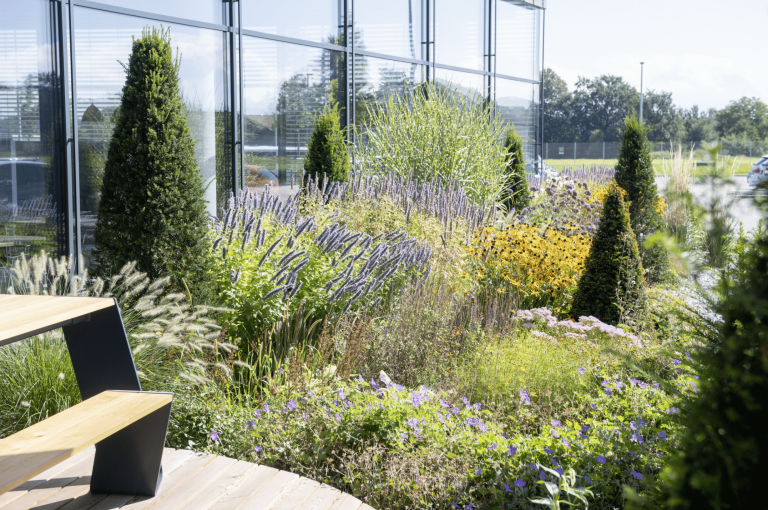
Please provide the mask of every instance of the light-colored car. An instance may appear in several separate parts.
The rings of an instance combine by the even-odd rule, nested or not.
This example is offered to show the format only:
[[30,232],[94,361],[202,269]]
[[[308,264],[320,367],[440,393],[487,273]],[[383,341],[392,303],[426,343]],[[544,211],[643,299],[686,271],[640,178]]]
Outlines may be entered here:
[[765,155],[759,160],[753,164],[750,172],[747,177],[747,183],[752,186],[756,186],[767,180],[768,180],[768,155]]

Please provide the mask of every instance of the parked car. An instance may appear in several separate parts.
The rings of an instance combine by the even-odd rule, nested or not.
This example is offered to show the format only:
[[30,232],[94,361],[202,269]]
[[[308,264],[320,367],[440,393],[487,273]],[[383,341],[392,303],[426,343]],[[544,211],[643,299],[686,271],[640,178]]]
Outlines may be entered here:
[[748,184],[752,186],[756,186],[767,180],[768,180],[768,155],[762,156],[762,158],[752,165],[752,168],[750,172],[747,177]]

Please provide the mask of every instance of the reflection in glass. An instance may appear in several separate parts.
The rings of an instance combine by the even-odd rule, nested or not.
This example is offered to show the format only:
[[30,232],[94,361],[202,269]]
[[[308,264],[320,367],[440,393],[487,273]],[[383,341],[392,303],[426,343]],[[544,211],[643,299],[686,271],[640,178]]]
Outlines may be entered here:
[[345,53],[284,43],[250,37],[243,37],[243,73],[245,128],[244,152],[245,156],[245,186],[252,189],[261,188],[268,183],[272,185],[296,185],[300,182],[303,160],[316,115],[328,104],[338,104],[342,120],[346,118],[346,99],[344,95],[346,74]]
[[540,10],[513,0],[498,0],[497,30],[496,73],[533,80],[538,80],[539,67],[538,43]]
[[343,3],[339,0],[282,0],[278,1],[270,0],[243,0],[242,21],[244,29],[264,32],[270,34],[301,39],[316,42],[323,42],[343,45],[342,35],[344,23],[344,14]]
[[486,75],[459,72],[447,69],[435,68],[434,72],[436,83],[458,89],[467,97],[488,97],[487,88],[487,79]]
[[97,0],[100,3],[169,16],[216,24],[226,24],[225,9],[228,4],[226,0],[132,0]]
[[532,163],[535,150],[537,117],[538,85],[497,78],[495,84],[495,102],[498,114],[508,123],[514,124],[515,129],[523,140],[526,164]]
[[414,59],[426,59],[425,46],[422,42],[422,0],[391,0],[387,2],[382,2],[378,0],[355,0],[355,48],[380,53]]
[[35,252],[45,250],[55,257],[66,253],[63,206],[65,198],[62,122],[59,114],[62,110],[60,82],[55,63],[55,46],[52,40],[51,10],[56,5],[46,0],[3,0],[0,7],[0,293],[7,289],[10,266],[23,255],[29,256]]
[[486,0],[439,0],[435,8],[436,33],[435,38],[435,61],[438,63],[476,70],[484,70],[485,38]]
[[[120,103],[121,92],[125,81],[125,73],[121,63],[127,64],[132,48],[132,37],[140,38],[144,26],[155,24],[159,29],[160,23],[138,18],[78,7],[75,11],[75,49],[78,97],[77,114],[79,145],[80,214],[82,251],[87,260],[94,248],[93,237],[98,209],[100,189],[112,127],[111,119]],[[171,42],[181,58],[180,73],[180,91],[187,110],[187,117],[193,137],[196,141],[195,152],[198,165],[206,189],[205,196],[209,214],[215,215],[222,208],[231,188],[231,144],[227,72],[227,47],[224,33],[216,31],[185,26],[170,25]]]
[[359,126],[366,124],[369,116],[369,109],[376,104],[383,104],[392,96],[401,97],[410,95],[415,87],[425,81],[424,66],[357,55],[355,59],[355,110],[354,121]]

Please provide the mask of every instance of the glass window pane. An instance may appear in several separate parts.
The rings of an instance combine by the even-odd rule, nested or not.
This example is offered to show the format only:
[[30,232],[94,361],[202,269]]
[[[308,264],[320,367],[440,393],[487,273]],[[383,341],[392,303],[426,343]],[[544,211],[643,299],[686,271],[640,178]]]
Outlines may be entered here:
[[500,0],[498,4],[497,19],[496,60],[496,73],[533,80],[538,80],[539,69],[538,39],[540,10],[517,2],[513,0]]
[[343,3],[339,0],[314,0],[310,1],[302,0],[244,0],[242,19],[244,29],[257,31],[316,42],[323,42],[344,45],[340,37],[344,14]]
[[531,164],[534,156],[536,136],[538,95],[539,86],[527,83],[518,82],[496,78],[495,101],[498,114],[508,123],[514,124],[515,129],[523,140],[526,164]]
[[436,83],[459,89],[463,92],[465,96],[472,97],[487,97],[487,77],[484,75],[459,72],[446,69],[434,68],[434,79]]
[[391,0],[385,3],[378,0],[355,0],[355,48],[391,55],[415,59],[425,59],[425,47],[422,43],[422,0]]
[[[159,22],[84,8],[75,8],[75,48],[77,81],[81,226],[83,254],[87,257],[94,249],[93,238],[107,150],[113,126],[110,120],[119,104],[126,74],[121,64],[127,64],[132,48],[132,37],[140,38],[143,28],[148,25],[160,26]],[[181,59],[180,72],[180,92],[187,109],[187,116],[194,140],[197,163],[206,187],[205,197],[209,214],[215,215],[222,206],[231,188],[231,147],[227,133],[231,123],[229,113],[226,33],[185,26],[162,24],[166,28],[170,28],[171,44],[179,53]]]
[[389,97],[394,96],[402,97],[410,95],[413,89],[425,81],[424,66],[357,55],[355,61],[355,111],[354,120],[357,125],[362,125],[366,123],[369,116],[368,109],[376,104],[381,104],[387,101]]
[[435,8],[436,33],[435,38],[435,61],[439,63],[476,70],[484,70],[484,43],[486,12],[486,0],[437,0]]
[[344,121],[346,61],[345,53],[243,36],[243,87],[245,135],[244,145],[245,161],[245,186],[252,189],[262,189],[266,183],[281,187],[275,191],[287,194],[299,184],[304,157],[316,114],[330,103],[338,104]]
[[217,24],[227,24],[225,13],[228,2],[220,0],[164,0],[160,1],[154,0],[97,0],[100,3],[158,14]]
[[66,238],[64,225],[66,164],[62,155],[64,151],[60,112],[63,108],[54,54],[55,46],[51,39],[50,10],[54,5],[47,0],[7,0],[0,3],[0,109],[0,292],[7,290],[10,265],[24,254],[30,255],[43,249],[55,257],[66,253]]

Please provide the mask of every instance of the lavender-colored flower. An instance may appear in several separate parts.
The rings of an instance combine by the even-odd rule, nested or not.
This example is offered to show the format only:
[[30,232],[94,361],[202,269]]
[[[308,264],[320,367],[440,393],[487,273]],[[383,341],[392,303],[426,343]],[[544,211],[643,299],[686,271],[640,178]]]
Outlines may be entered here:
[[673,359],[672,362],[673,366],[677,366],[681,364],[681,361],[677,359]]
[[544,448],[544,452],[549,455],[551,455],[555,452],[553,450],[546,448]]
[[487,448],[487,450],[494,450],[498,447],[497,443],[493,442],[495,443],[491,443]]
[[634,471],[632,472],[632,476],[638,480],[642,480],[643,478],[642,474]]
[[583,366],[580,366],[578,370],[579,372],[579,374],[583,375],[585,374],[585,370]]
[[335,415],[336,420],[340,423],[342,422],[340,421],[342,421],[340,416],[337,412]]
[[475,475],[480,476],[482,473],[481,469],[477,469],[475,472]]
[[252,421],[246,421],[246,428],[253,428],[255,427],[255,423]]
[[514,483],[515,487],[522,488],[526,486],[526,482],[525,481],[521,479],[517,479]]
[[585,475],[584,478],[585,483],[588,483],[586,484],[591,485],[593,482],[591,478],[587,475]]
[[448,409],[450,408],[450,404],[447,402],[441,399],[439,399],[440,405],[444,408]]
[[219,439],[219,435],[217,431],[216,430],[212,430],[210,433],[209,437],[211,441],[216,441]]
[[552,419],[551,421],[551,425],[556,428],[558,428],[561,426],[561,422],[560,420]]
[[513,491],[509,486],[508,484],[503,484],[503,488],[509,493],[512,493]]
[[605,457],[599,455],[596,457],[596,461],[601,464],[603,465],[607,462],[606,461]]
[[658,435],[659,439],[662,441],[666,441],[667,436],[666,436],[665,432],[660,432]]
[[697,387],[695,383],[691,381],[689,384],[690,384],[696,394],[698,393]]
[[520,397],[522,400],[524,405],[529,405],[531,404],[530,399],[526,391],[524,390],[520,390],[519,393]]
[[255,410],[254,413],[253,413],[256,418],[260,418],[262,413],[262,411],[260,410]]
[[564,469],[562,468],[555,468],[554,470],[562,476],[564,473]]
[[547,479],[546,473],[543,471],[542,470],[539,474],[539,479],[542,481],[546,481]]
[[513,446],[510,445],[506,451],[507,455],[512,456],[516,454],[517,452],[517,448]]
[[262,451],[262,447],[260,446],[254,446],[254,450],[257,454],[258,453]]
[[635,443],[642,444],[644,441],[642,435],[637,432],[634,432],[632,435],[631,440],[633,442],[637,442]]

